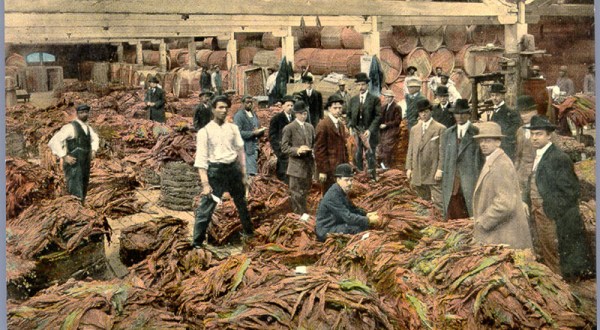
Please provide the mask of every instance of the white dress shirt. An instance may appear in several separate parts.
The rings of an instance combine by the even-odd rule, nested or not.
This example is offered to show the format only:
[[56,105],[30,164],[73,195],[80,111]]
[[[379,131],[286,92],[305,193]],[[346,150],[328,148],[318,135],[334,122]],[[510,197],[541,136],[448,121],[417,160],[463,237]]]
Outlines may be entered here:
[[423,122],[422,127],[422,134],[426,134],[425,133],[431,123],[433,119],[434,118],[430,118],[427,122]]
[[[60,158],[62,158],[67,155],[67,150],[66,141],[75,138],[75,130],[72,124],[70,123],[63,126],[51,139],[48,144],[53,153]],[[99,148],[99,140],[98,136],[92,128],[85,123],[78,119],[74,120],[79,123],[86,134],[89,134],[91,139],[91,147],[93,152],[96,152]]]
[[542,148],[536,150],[536,156],[534,160],[533,167],[533,171],[535,172],[540,161],[544,154],[552,144],[552,142],[549,142],[547,145]]
[[220,126],[212,120],[203,128],[197,132],[197,144],[194,167],[202,169],[208,169],[208,163],[220,163],[229,164],[237,160],[238,151],[243,151],[244,143],[238,127],[234,124],[227,122]]
[[467,123],[461,125],[457,124],[457,136],[460,140],[465,135],[466,131],[468,128],[470,124],[470,121],[465,122]]
[[363,104],[364,104],[368,91],[364,91],[366,92],[359,94],[360,99],[360,103]]
[[337,130],[338,128],[339,130],[339,119],[335,117],[330,113],[328,113],[328,114],[330,118],[334,124]]

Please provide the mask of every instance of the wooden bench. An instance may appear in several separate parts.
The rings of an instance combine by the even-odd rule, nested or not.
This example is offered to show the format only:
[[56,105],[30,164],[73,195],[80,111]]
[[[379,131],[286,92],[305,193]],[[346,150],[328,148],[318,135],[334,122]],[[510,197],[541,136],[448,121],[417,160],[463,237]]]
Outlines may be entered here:
[[30,102],[30,98],[31,94],[26,91],[28,90],[22,89],[17,89],[16,92],[17,102],[20,100],[24,100],[24,102]]

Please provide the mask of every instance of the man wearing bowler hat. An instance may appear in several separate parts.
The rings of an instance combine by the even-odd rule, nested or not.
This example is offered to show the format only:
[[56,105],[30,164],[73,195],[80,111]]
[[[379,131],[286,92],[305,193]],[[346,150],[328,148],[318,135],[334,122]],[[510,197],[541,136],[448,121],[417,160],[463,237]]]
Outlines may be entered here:
[[198,131],[202,128],[212,120],[212,112],[210,106],[210,98],[212,97],[213,93],[209,91],[200,91],[199,98],[200,98],[200,102],[196,108],[194,113],[193,120],[194,130]]
[[499,125],[493,122],[484,122],[478,125],[480,134],[474,136],[486,160],[480,174],[475,187],[473,198],[474,236],[475,241],[481,244],[505,244],[516,249],[532,248],[531,235],[526,212],[526,206],[521,197],[516,170],[511,160],[500,147],[501,141],[504,136]]
[[296,100],[291,95],[287,95],[282,98],[282,111],[277,114],[271,119],[269,127],[269,140],[272,149],[277,157],[276,174],[279,180],[288,183],[288,178],[286,174],[288,165],[288,157],[281,149],[281,142],[283,135],[283,129],[294,120],[293,108]]
[[502,134],[506,136],[503,138],[501,147],[510,158],[514,160],[516,145],[516,133],[522,123],[521,119],[518,113],[511,108],[508,107],[505,102],[505,96],[506,90],[504,85],[500,83],[493,83],[490,90],[490,94],[493,104],[493,109],[487,111],[483,114],[485,121],[493,121],[500,125],[502,132]]
[[313,77],[308,75],[302,77],[302,82],[306,84],[306,88],[299,93],[300,96],[304,103],[309,106],[309,110],[308,117],[307,121],[311,123],[315,128],[323,116],[323,103],[322,94],[314,89]]
[[434,120],[448,128],[452,126],[456,123],[453,115],[450,109],[452,108],[452,104],[449,100],[449,95],[447,86],[438,86],[436,93],[439,103],[433,106],[432,112],[432,116]]
[[307,213],[306,200],[312,184],[312,179],[314,171],[314,159],[313,148],[315,140],[315,129],[310,123],[306,122],[308,114],[308,106],[302,101],[298,101],[293,107],[295,118],[293,122],[284,127],[281,145],[281,152],[287,156],[289,160],[286,174],[288,175],[289,179],[290,200],[293,212],[297,214]]
[[385,98],[385,103],[382,107],[382,120],[379,127],[380,131],[380,142],[378,146],[378,154],[383,168],[388,168],[394,166],[396,157],[395,151],[397,146],[400,141],[400,125],[402,118],[402,110],[401,108],[394,99],[395,96],[391,90],[385,90],[382,94]]
[[540,261],[569,281],[584,277],[592,277],[595,272],[595,264],[586,235],[584,224],[579,211],[579,201],[580,187],[571,159],[551,142],[551,133],[557,128],[545,117],[534,115],[528,128],[531,132],[531,142],[536,149],[536,153],[529,182],[528,197],[531,213],[534,250]]
[[565,92],[565,96],[570,96],[575,94],[575,89],[573,81],[568,77],[567,72],[567,66],[563,65],[559,67],[559,72],[556,84],[559,88],[561,93]]
[[163,90],[158,86],[159,81],[157,77],[154,76],[149,79],[150,86],[146,92],[144,101],[147,107],[148,111],[148,118],[151,120],[163,123],[165,122],[165,94]]
[[337,166],[335,172],[336,181],[326,193],[318,206],[316,218],[316,233],[318,240],[325,241],[326,237],[328,233],[356,234],[365,231],[371,226],[379,225],[379,217],[376,212],[367,213],[366,211],[357,207],[349,200],[348,195],[353,183],[353,171],[350,164],[345,163]]
[[87,123],[89,116],[90,108],[87,104],[83,104],[76,107],[76,119],[61,128],[50,140],[48,144],[53,153],[61,159],[66,181],[67,190],[69,194],[73,195],[79,198],[82,204],[84,204],[89,182],[90,168],[91,160],[99,148],[99,140],[98,136],[95,132]]
[[413,126],[417,124],[418,118],[418,112],[416,104],[421,100],[426,98],[420,93],[421,87],[421,83],[419,79],[410,79],[407,84],[408,92],[405,96],[406,104],[406,117],[408,126],[409,133]]
[[456,121],[455,125],[445,130],[442,136],[442,194],[444,219],[458,219],[471,217],[473,215],[472,206],[472,198],[475,185],[483,163],[483,158],[479,147],[475,142],[473,137],[479,133],[479,129],[470,122],[470,114],[471,110],[466,99],[458,99],[452,109]]
[[368,92],[368,85],[370,80],[366,73],[359,73],[356,77],[356,82],[359,88],[359,95],[354,96],[351,100],[348,109],[350,113],[349,126],[351,133],[355,138],[357,147],[354,159],[355,164],[359,171],[363,171],[363,151],[366,157],[369,173],[374,182],[376,179],[376,162],[375,153],[379,139],[379,127],[381,119],[381,102],[379,98]]

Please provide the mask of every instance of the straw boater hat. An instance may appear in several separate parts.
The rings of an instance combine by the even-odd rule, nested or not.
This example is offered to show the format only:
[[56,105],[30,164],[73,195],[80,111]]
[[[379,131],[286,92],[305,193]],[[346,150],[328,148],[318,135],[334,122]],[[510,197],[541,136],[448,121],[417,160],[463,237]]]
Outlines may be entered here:
[[410,79],[407,83],[407,87],[421,87],[421,82],[417,79]]
[[386,97],[395,97],[394,93],[390,90],[385,90],[386,91],[382,92],[382,95]]
[[338,86],[345,86],[346,84],[345,80],[341,79],[338,81]]
[[464,99],[457,99],[453,107],[449,109],[451,113],[458,114],[469,113],[472,111],[469,107],[468,100]]
[[531,70],[535,70],[540,71],[540,67],[537,65],[533,65],[531,68]]
[[547,117],[538,115],[531,117],[530,125],[529,126],[525,126],[526,129],[535,130],[545,130],[551,132],[555,130],[556,129],[556,125],[552,124]]
[[498,124],[494,122],[488,121],[489,122],[484,122],[477,125],[479,129],[479,134],[474,136],[475,139],[486,138],[495,138],[500,139],[506,136],[501,133],[501,128]]

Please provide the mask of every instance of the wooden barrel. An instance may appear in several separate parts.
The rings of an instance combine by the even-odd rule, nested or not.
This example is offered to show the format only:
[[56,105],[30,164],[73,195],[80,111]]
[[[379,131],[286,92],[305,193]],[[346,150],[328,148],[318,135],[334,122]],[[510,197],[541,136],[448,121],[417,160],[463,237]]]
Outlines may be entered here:
[[185,67],[190,64],[189,63],[188,49],[186,48],[181,48],[177,49],[170,49],[168,55],[170,59],[171,64],[171,68],[180,67]]
[[467,43],[468,39],[468,30],[466,26],[462,25],[446,25],[444,33],[444,38],[443,38],[445,46],[450,50],[456,52],[460,51]]
[[224,49],[226,49],[228,41],[226,40],[219,40],[218,38],[214,37],[209,37],[204,39],[203,43],[204,48],[209,49],[214,51]]
[[381,47],[391,47],[390,41],[391,29],[389,30],[385,30],[379,31],[380,48]]
[[107,62],[95,62],[92,68],[92,80],[94,83],[101,84],[108,84],[109,80],[110,64]]
[[430,57],[432,68],[432,73],[436,74],[435,73],[435,67],[441,67],[444,73],[449,74],[453,71],[455,63],[455,56],[453,52],[448,49],[444,47],[440,47],[435,51],[431,53]]
[[402,70],[402,59],[389,47],[385,47],[380,49],[380,56],[381,64],[385,77],[385,83],[390,84],[394,83],[398,79],[401,74]]
[[297,50],[294,55],[294,71],[296,72],[300,72],[302,67],[302,66],[306,66],[310,65],[310,57],[311,59],[313,53],[319,49],[315,48],[302,48],[298,50]]
[[546,115],[547,111],[548,103],[549,99],[548,90],[546,89],[547,81],[544,79],[525,79],[523,83],[524,94],[532,96],[537,106],[537,110],[538,114],[542,115]]
[[360,59],[362,55],[362,50],[326,49],[318,49],[312,53],[309,60],[310,70],[313,74],[324,75],[334,72],[350,76],[354,76],[360,72]]
[[196,53],[196,63],[201,66],[208,66],[209,64],[209,58],[213,51],[212,50],[208,50],[202,49],[203,50],[198,50]]
[[263,33],[235,33],[235,39],[237,43],[237,47],[239,48],[252,47],[261,48],[262,46],[262,37]]
[[463,68],[466,74],[470,76],[484,74],[487,64],[486,58],[471,51],[474,45],[468,44],[463,47],[455,56],[455,66]]
[[[195,70],[191,72],[190,89],[193,92],[199,92],[200,90],[200,86],[201,70]],[[224,73],[228,71],[221,70],[220,72],[222,77],[223,83],[223,87],[225,87],[226,78]],[[222,89],[225,90],[225,88]]]
[[486,56],[486,71],[489,72],[496,72],[501,71],[500,58],[499,56]]
[[339,49],[343,48],[342,40],[341,35],[343,27],[337,26],[325,26],[321,31],[321,46],[326,49]]
[[220,50],[222,51],[213,51],[209,57],[208,61],[208,65],[212,67],[213,66],[218,65],[222,71],[223,70],[228,69],[227,62],[228,52],[224,50]]
[[362,34],[358,32],[352,27],[344,27],[341,32],[341,39],[343,48],[348,49],[364,49],[364,40]]
[[395,26],[392,28],[392,32],[390,36],[390,46],[403,55],[407,55],[417,47],[418,43],[418,32],[415,26]]
[[299,48],[321,48],[321,29],[318,27],[306,27],[302,28],[298,27],[294,27],[292,30],[292,35],[298,40],[298,44]]
[[262,38],[262,47],[267,50],[274,50],[277,48],[282,46],[282,38],[273,36],[272,32],[264,32]]
[[444,40],[444,26],[420,26],[419,31],[419,40],[421,45],[425,50],[429,52],[433,52],[440,48]]
[[457,90],[461,95],[465,99],[470,99],[472,92],[472,85],[469,78],[467,76],[462,70],[455,70],[450,76],[450,80],[453,81]]
[[142,51],[143,59],[143,64],[146,65],[151,65],[158,66],[160,63],[160,55],[159,51],[149,50],[144,50]]
[[12,53],[12,54],[5,58],[5,65],[8,66],[15,66],[21,68],[23,68],[27,66],[27,64],[25,58],[21,55],[17,53]]
[[123,59],[124,62],[134,64],[136,63],[137,55],[135,47],[134,49],[124,50]]
[[468,30],[469,30],[469,39],[471,43],[478,45],[485,45],[489,43],[496,43],[498,36],[498,28],[492,25],[471,25]]
[[43,66],[30,66],[25,68],[26,76],[26,84],[28,92],[44,92],[48,91],[48,80],[46,68]]
[[166,93],[172,93],[173,91],[173,84],[176,72],[175,74],[174,70],[176,69],[172,69],[171,71],[167,72],[164,76],[163,85],[162,83],[163,89]]
[[238,63],[241,65],[248,65],[253,63],[253,59],[258,49],[257,47],[245,47],[239,49],[238,58]]
[[173,83],[173,95],[178,98],[187,98],[190,93],[191,89],[190,82],[190,72],[187,70],[179,70],[175,75]]
[[278,48],[279,52],[276,50],[258,50],[253,59],[253,64],[261,67],[270,68],[268,67],[274,68],[278,66],[281,60],[281,48]]
[[419,47],[412,50],[403,60],[403,68],[405,72],[409,66],[413,66],[417,68],[416,75],[421,79],[427,79],[427,78],[432,70],[432,65],[430,60],[430,56],[428,52],[422,48]]

